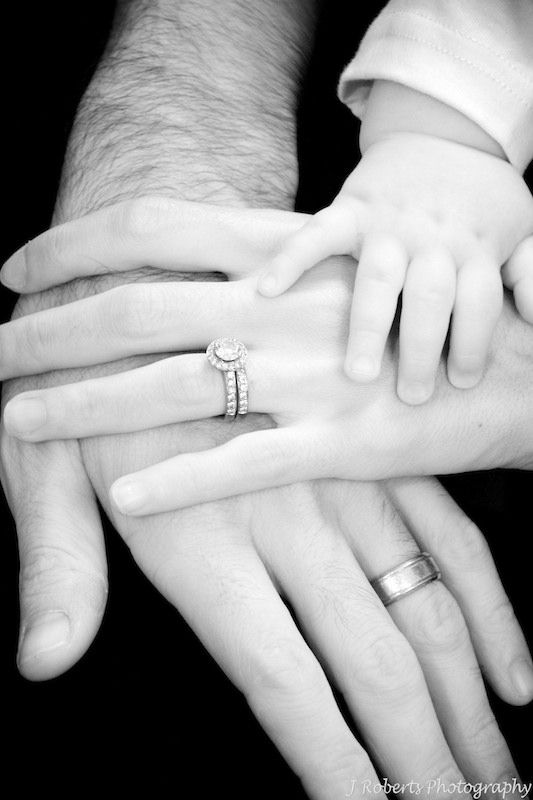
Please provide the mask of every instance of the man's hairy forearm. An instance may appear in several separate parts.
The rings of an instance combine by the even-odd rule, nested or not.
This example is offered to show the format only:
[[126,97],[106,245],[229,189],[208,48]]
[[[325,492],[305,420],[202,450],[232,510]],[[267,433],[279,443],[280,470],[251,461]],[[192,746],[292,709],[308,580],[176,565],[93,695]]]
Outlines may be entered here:
[[296,166],[294,122],[297,89],[310,39],[312,0],[296,3],[290,0],[146,0],[119,4],[113,33],[101,63],[80,106],[67,154],[55,219],[56,223],[117,200],[153,193],[231,204],[290,206],[296,185]]
[[[59,223],[113,202],[153,194],[235,205],[266,205],[291,208],[296,187],[295,114],[299,81],[312,40],[313,0],[152,0],[119,1],[114,27],[106,51],[81,103],[68,146],[54,221]],[[161,279],[154,271],[144,270],[77,281],[55,289],[21,298],[15,310],[15,317],[59,305],[131,280]],[[4,392],[4,402],[17,391],[78,379],[98,370],[70,370],[7,383]],[[180,279],[176,272],[169,278]]]

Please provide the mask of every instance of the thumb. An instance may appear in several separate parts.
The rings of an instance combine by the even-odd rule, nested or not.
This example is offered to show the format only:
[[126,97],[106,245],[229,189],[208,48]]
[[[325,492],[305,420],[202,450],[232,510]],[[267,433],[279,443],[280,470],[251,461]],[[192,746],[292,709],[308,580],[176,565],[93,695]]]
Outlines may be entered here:
[[4,433],[2,444],[3,482],[17,528],[20,560],[20,607],[21,623],[17,662],[21,674],[30,680],[45,680],[61,674],[77,662],[91,644],[101,623],[107,595],[106,559],[100,518],[92,489],[82,463],[77,442],[49,442],[44,446],[18,442]]

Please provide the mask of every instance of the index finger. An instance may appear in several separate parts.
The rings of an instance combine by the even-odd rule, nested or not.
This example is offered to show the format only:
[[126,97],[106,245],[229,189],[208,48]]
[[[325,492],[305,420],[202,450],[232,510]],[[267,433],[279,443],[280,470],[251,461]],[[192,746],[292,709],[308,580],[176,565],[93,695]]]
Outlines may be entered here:
[[232,278],[244,276],[261,268],[279,245],[281,236],[302,225],[305,216],[277,210],[236,209],[155,196],[138,198],[106,207],[78,219],[54,227],[27,243],[7,260],[0,273],[0,281],[9,288],[22,293],[35,292],[81,277],[99,275],[149,267],[173,271],[222,272]]

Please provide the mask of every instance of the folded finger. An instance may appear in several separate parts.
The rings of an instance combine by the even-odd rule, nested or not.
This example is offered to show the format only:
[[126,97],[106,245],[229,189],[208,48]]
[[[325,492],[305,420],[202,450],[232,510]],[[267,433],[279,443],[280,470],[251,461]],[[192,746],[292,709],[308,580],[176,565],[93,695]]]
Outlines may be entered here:
[[154,196],[137,198],[106,207],[81,218],[52,228],[29,242],[8,259],[0,274],[0,280],[7,286],[19,292],[34,292],[80,277],[127,271],[145,267],[194,272],[223,272],[231,277],[238,277],[259,269],[278,244],[281,231],[302,224],[301,218],[291,219],[287,212],[223,208],[218,206]]
[[399,296],[404,283],[407,266],[407,253],[399,241],[388,237],[375,235],[364,240],[356,273],[349,336],[346,359],[346,374],[357,380],[372,380],[378,376],[388,335],[394,320]]
[[488,356],[493,332],[502,309],[503,299],[502,281],[497,263],[489,263],[487,257],[470,260],[462,266],[457,276],[457,291],[450,342],[450,350],[448,360],[448,375],[451,383],[458,388],[469,388],[478,383],[482,376]]
[[403,293],[400,327],[400,354],[399,361],[398,394],[403,401],[412,404],[426,402],[433,393],[436,374],[447,334],[455,295],[456,273],[455,265],[450,254],[443,250],[430,250],[416,255],[409,266]]

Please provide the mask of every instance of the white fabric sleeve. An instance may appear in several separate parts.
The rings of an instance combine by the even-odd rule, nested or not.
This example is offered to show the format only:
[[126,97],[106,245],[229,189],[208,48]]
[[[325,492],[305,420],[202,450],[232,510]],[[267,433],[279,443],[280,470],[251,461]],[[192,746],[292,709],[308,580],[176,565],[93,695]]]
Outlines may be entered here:
[[391,0],[368,29],[353,60],[342,73],[339,86],[339,97],[358,117],[362,118],[373,80],[379,79],[397,82],[428,95],[456,109],[479,125],[500,145],[511,163],[522,171],[533,158],[533,0]]

